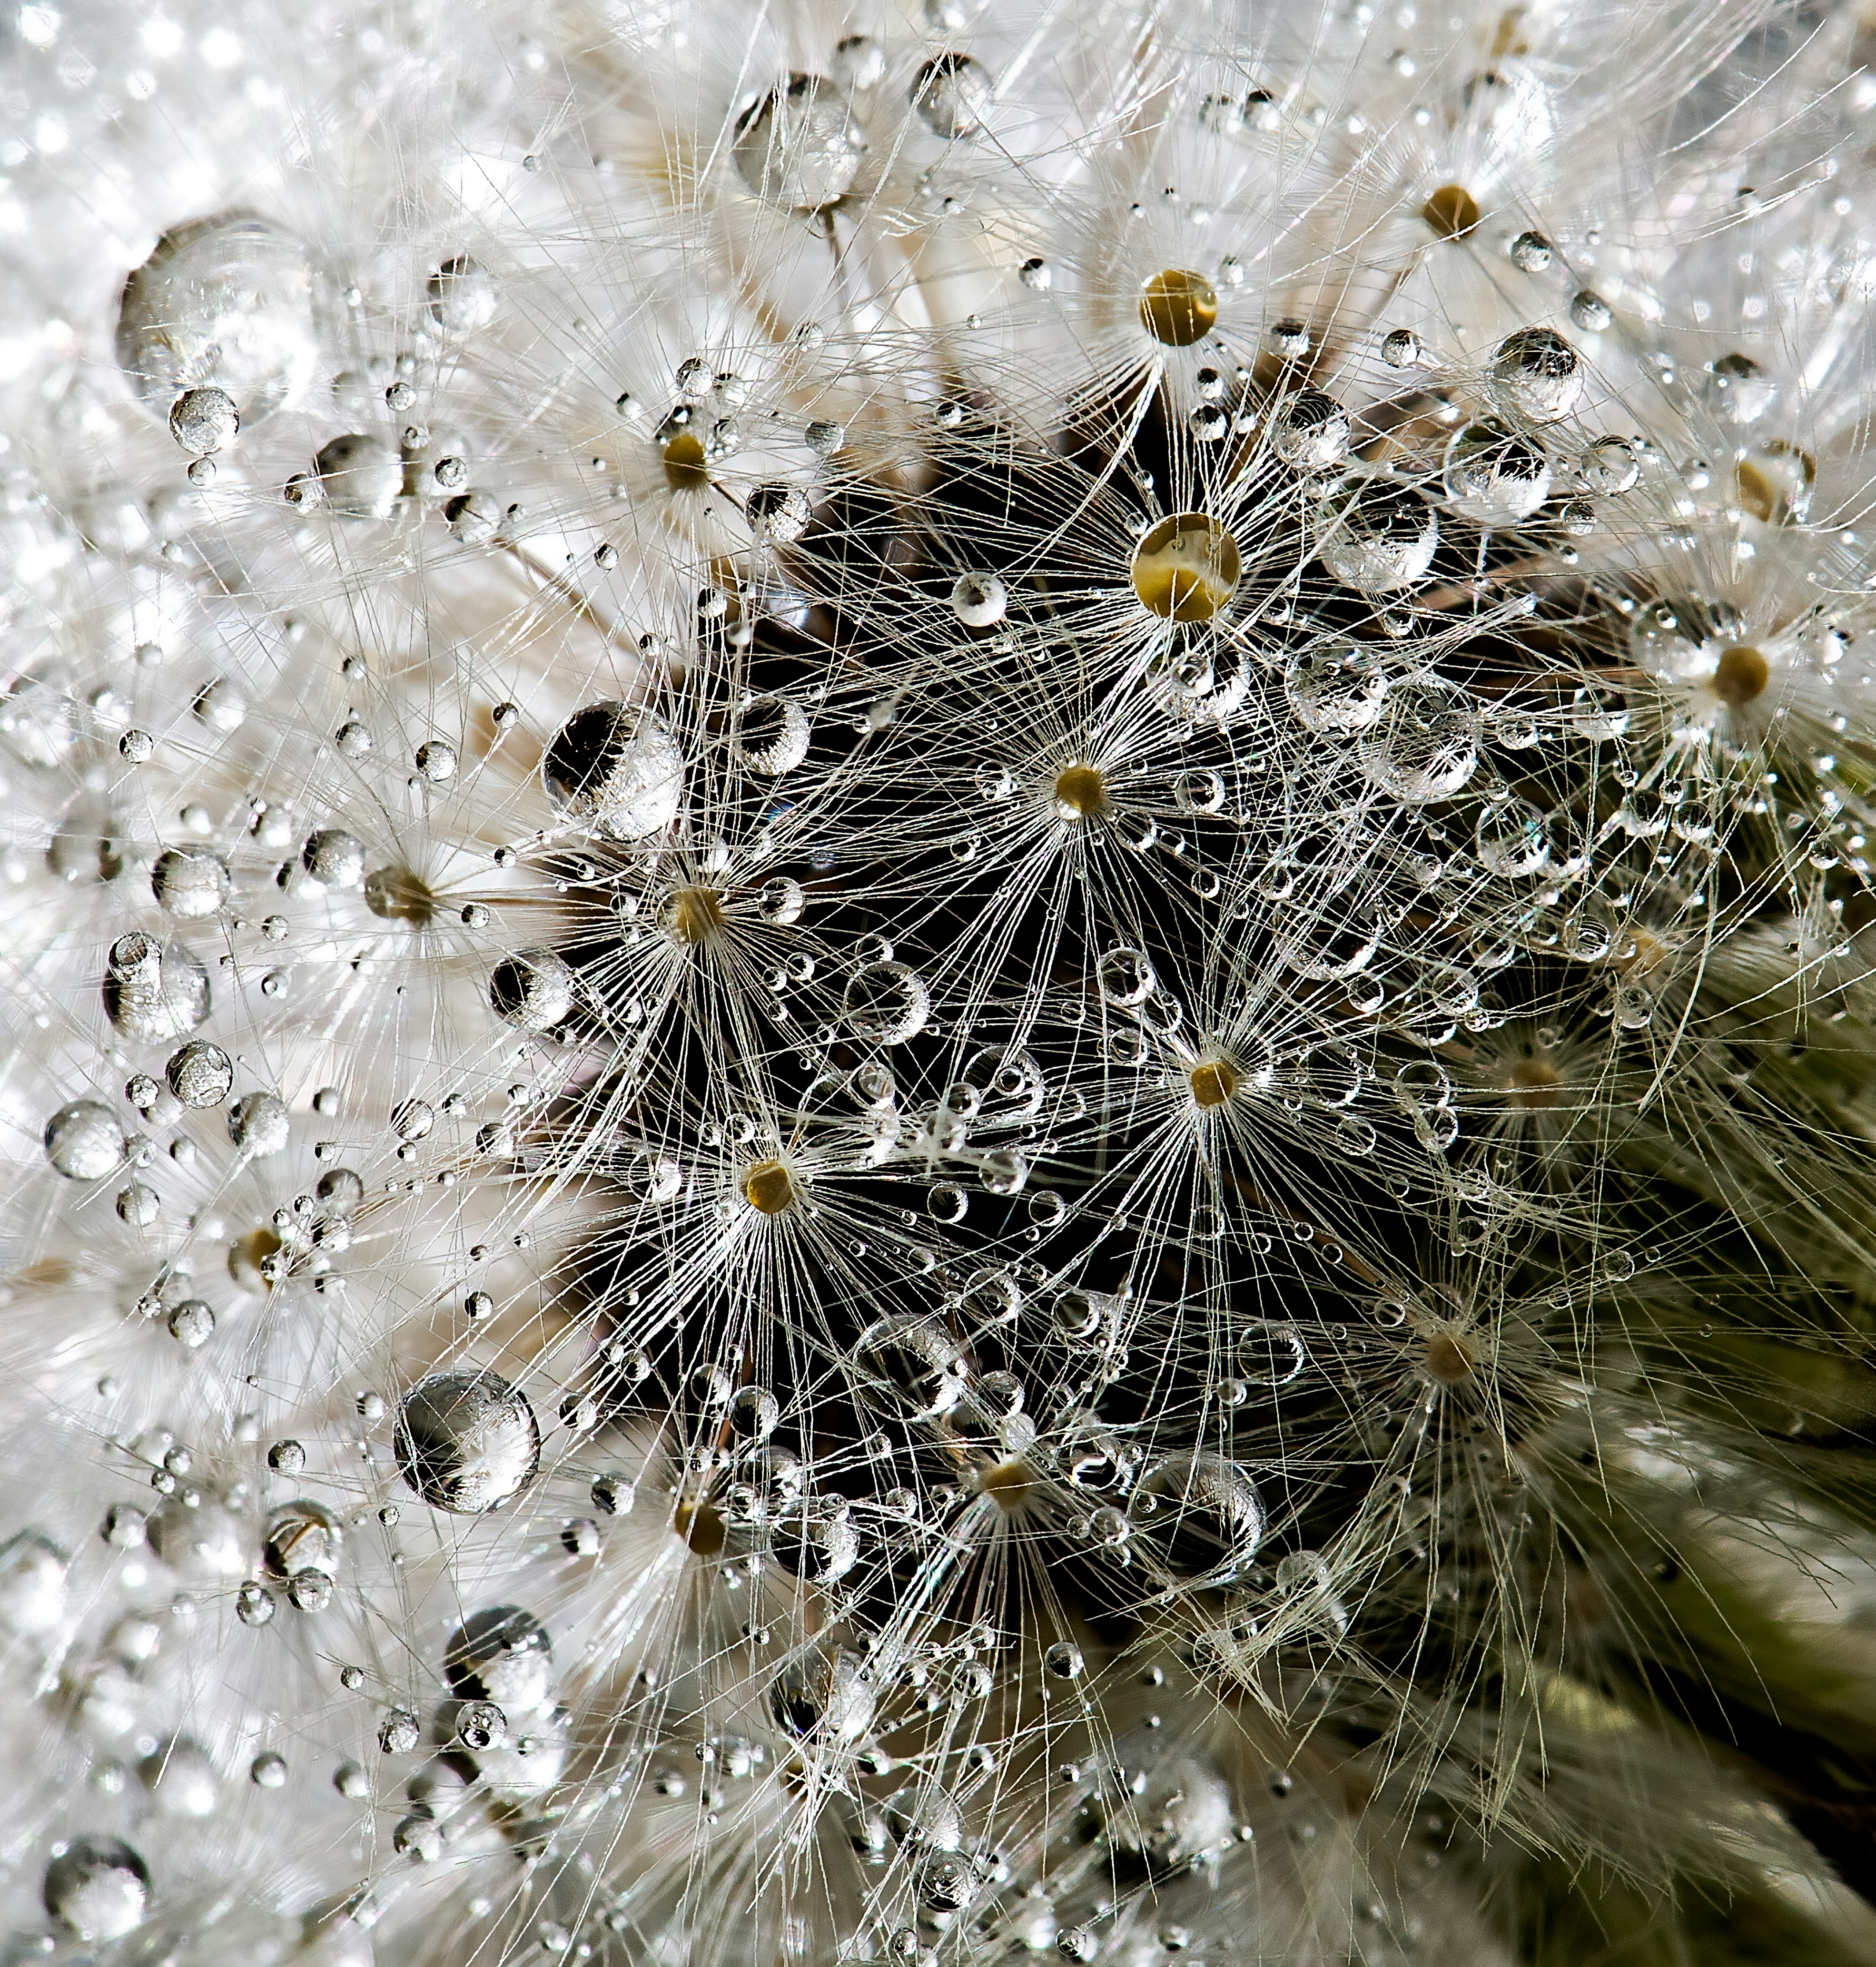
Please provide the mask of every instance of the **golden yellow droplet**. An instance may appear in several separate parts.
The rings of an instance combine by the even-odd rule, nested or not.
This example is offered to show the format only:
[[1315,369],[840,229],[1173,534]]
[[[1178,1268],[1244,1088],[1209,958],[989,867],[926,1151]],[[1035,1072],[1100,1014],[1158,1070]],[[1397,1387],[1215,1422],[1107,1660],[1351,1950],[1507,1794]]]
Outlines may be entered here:
[[788,1169],[781,1161],[770,1158],[758,1163],[749,1169],[743,1178],[742,1187],[744,1197],[753,1208],[765,1216],[775,1216],[789,1206],[794,1197],[794,1186]]
[[1215,289],[1202,275],[1188,270],[1166,270],[1153,275],[1143,284],[1140,303],[1140,318],[1148,333],[1164,345],[1186,347],[1204,338],[1215,326],[1219,308]]
[[1162,519],[1143,536],[1133,557],[1130,570],[1132,583],[1143,605],[1156,615],[1187,622],[1208,620],[1225,606],[1236,587],[1242,569],[1237,542],[1221,524],[1202,512],[1184,512]]
[[1223,1059],[1205,1061],[1192,1069],[1189,1077],[1195,1103],[1202,1109],[1211,1109],[1225,1104],[1234,1096],[1240,1081],[1235,1067]]
[[1550,1060],[1532,1055],[1520,1058],[1512,1063],[1507,1075],[1509,1102],[1514,1106],[1533,1111],[1555,1106],[1563,1090],[1562,1074]]
[[1766,690],[1771,678],[1771,664],[1761,651],[1751,645],[1734,644],[1722,651],[1712,680],[1713,690],[1722,702],[1737,709],[1755,701]]
[[1053,787],[1056,809],[1063,818],[1074,819],[1098,818],[1108,812],[1109,803],[1105,778],[1097,768],[1085,763],[1069,765],[1058,775]]
[[1428,1375],[1441,1385],[1454,1388],[1464,1384],[1472,1378],[1475,1362],[1473,1355],[1464,1342],[1454,1335],[1439,1332],[1428,1339],[1425,1351],[1425,1365]]
[[676,436],[666,444],[663,454],[663,463],[668,483],[673,490],[707,490],[710,483],[705,453],[700,440],[687,432]]
[[1422,205],[1420,215],[1437,236],[1447,240],[1460,240],[1467,237],[1477,228],[1482,217],[1481,209],[1475,197],[1462,186],[1450,182],[1435,189]]
[[697,945],[724,926],[725,919],[720,893],[713,889],[700,887],[687,887],[675,890],[664,903],[660,918],[665,931],[675,940],[687,945]]

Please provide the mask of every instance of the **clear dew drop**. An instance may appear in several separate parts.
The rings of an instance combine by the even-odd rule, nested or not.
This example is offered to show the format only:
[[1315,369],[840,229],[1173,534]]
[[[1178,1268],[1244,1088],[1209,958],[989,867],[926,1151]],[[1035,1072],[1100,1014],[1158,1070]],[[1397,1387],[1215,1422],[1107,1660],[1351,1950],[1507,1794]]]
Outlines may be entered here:
[[425,290],[425,309],[430,321],[444,334],[458,337],[471,334],[490,325],[496,311],[498,296],[494,279],[487,269],[467,255],[456,255],[444,260],[429,276]]
[[1376,652],[1362,644],[1299,651],[1286,667],[1283,681],[1286,696],[1299,722],[1311,732],[1320,734],[1350,734],[1368,729],[1382,716],[1392,680]]
[[1004,582],[994,573],[968,572],[959,575],[953,583],[949,597],[951,610],[962,626],[975,629],[988,628],[1005,619],[1008,599]]
[[1779,392],[1776,380],[1754,359],[1737,350],[1714,360],[1702,379],[1701,392],[1705,401],[1725,422],[1737,426],[1748,426],[1759,421],[1777,399]]
[[771,1714],[784,1731],[804,1742],[849,1743],[863,1736],[872,1725],[876,1702],[865,1662],[860,1655],[843,1649],[817,1649],[788,1663],[769,1684],[768,1701]]
[[547,794],[558,809],[606,837],[625,841],[645,839],[668,828],[678,814],[683,788],[683,763],[675,740],[658,720],[617,701],[601,701],[575,712],[555,735],[543,755],[541,774]]
[[142,1857],[127,1843],[110,1838],[82,1837],[75,1839],[47,1865],[43,1884],[43,1901],[47,1914],[82,1942],[102,1943],[120,1940],[143,1923],[149,1895],[151,1875]]
[[1589,490],[1605,496],[1619,496],[1632,489],[1639,480],[1641,463],[1632,444],[1619,437],[1608,437],[1596,440],[1585,450],[1579,466],[1580,476]]
[[1272,442],[1279,456],[1295,470],[1317,472],[1334,469],[1348,457],[1352,430],[1347,412],[1334,398],[1320,390],[1303,389],[1289,397],[1274,413],[1270,425]]
[[315,830],[307,837],[302,850],[302,866],[307,874],[325,887],[341,891],[361,888],[364,883],[365,851],[362,842],[344,828],[328,828]]
[[1129,1496],[1127,1513],[1136,1543],[1147,1541],[1165,1570],[1185,1584],[1202,1580],[1210,1587],[1227,1583],[1241,1576],[1253,1562],[1264,1533],[1265,1515],[1260,1494],[1247,1470],[1221,1456],[1206,1452],[1179,1452],[1159,1458],[1146,1467]]
[[843,1012],[848,1025],[862,1039],[880,1045],[900,1044],[916,1035],[928,1022],[930,1008],[930,994],[922,978],[910,966],[894,960],[864,964],[849,978],[843,995]]
[[480,1514],[496,1508],[516,1495],[533,1480],[539,1464],[540,1436],[534,1413],[526,1397],[507,1381],[491,1373],[457,1372],[434,1374],[409,1390],[399,1403],[394,1449],[400,1472],[425,1502],[454,1514]]
[[1307,1361],[1304,1343],[1293,1326],[1283,1321],[1259,1319],[1247,1326],[1238,1340],[1237,1355],[1239,1372],[1253,1387],[1280,1388],[1291,1384],[1299,1377]]
[[326,508],[341,517],[355,520],[383,520],[390,517],[403,489],[405,469],[399,451],[387,439],[370,433],[344,433],[328,441],[315,455],[314,470]]
[[949,1412],[961,1399],[968,1382],[967,1363],[960,1348],[941,1324],[915,1314],[899,1314],[881,1319],[867,1328],[855,1345],[853,1358],[861,1377],[861,1392],[872,1406],[906,1419],[930,1420]]
[[1442,466],[1442,479],[1447,499],[1454,510],[1485,526],[1511,526],[1531,516],[1548,496],[1552,478],[1552,463],[1543,448],[1533,440],[1493,419],[1480,419],[1463,425],[1448,441]]
[[733,750],[739,762],[758,777],[778,777],[800,766],[807,757],[811,738],[811,723],[806,708],[794,698],[766,693],[752,698],[744,706],[737,722]]
[[571,1013],[574,1001],[574,972],[557,953],[548,948],[518,951],[501,958],[490,974],[488,997],[492,1010],[505,1022],[526,1032],[543,1033],[563,1022]]
[[1153,966],[1144,951],[1132,947],[1121,947],[1105,951],[1097,964],[1097,983],[1103,1000],[1116,1008],[1132,1009],[1145,1003],[1156,990],[1157,980]]
[[193,1040],[179,1048],[167,1062],[166,1076],[170,1093],[186,1107],[200,1111],[217,1107],[225,1101],[232,1087],[234,1066],[227,1051],[209,1041]]
[[419,776],[430,784],[445,784],[455,777],[458,767],[458,755],[455,747],[446,741],[432,739],[417,747],[412,761]]
[[1515,331],[1498,344],[1492,359],[1492,378],[1502,401],[1534,423],[1553,422],[1568,414],[1582,393],[1585,376],[1577,350],[1555,330],[1528,327]]
[[1391,690],[1383,717],[1363,736],[1358,748],[1361,770],[1373,785],[1394,798],[1415,803],[1451,796],[1469,783],[1478,764],[1478,719],[1461,693],[1431,678],[1418,678]]
[[944,51],[927,61],[918,71],[910,92],[913,107],[927,126],[939,137],[949,140],[968,139],[981,134],[994,99],[994,87],[988,72],[972,56],[958,51]]
[[1607,302],[1599,295],[1587,289],[1578,291],[1571,300],[1569,310],[1573,323],[1579,328],[1590,332],[1602,332],[1612,325],[1612,312]]
[[297,238],[255,213],[228,210],[173,228],[126,282],[119,303],[115,338],[116,357],[140,401],[154,415],[167,417],[180,394],[204,386],[223,392],[243,425],[252,426],[299,399],[318,371],[321,353],[314,320],[314,270],[307,248]]
[[183,392],[170,406],[167,420],[171,434],[180,448],[200,460],[221,451],[233,442],[240,429],[239,419],[234,401],[224,390],[212,386],[200,386]]
[[1317,547],[1324,565],[1335,580],[1363,593],[1386,593],[1409,586],[1426,574],[1439,541],[1438,510],[1412,487],[1380,477],[1359,480],[1348,494],[1325,502]]
[[55,1631],[66,1614],[68,1558],[60,1548],[40,1531],[29,1529],[18,1531],[0,1544],[0,1629],[17,1637],[33,1637]]
[[841,88],[827,77],[797,73],[748,108],[737,123],[731,147],[736,170],[747,190],[764,202],[797,212],[818,212],[839,202],[853,187],[864,160],[867,144]]
[[781,480],[755,484],[748,494],[744,510],[752,531],[757,538],[772,546],[789,544],[801,538],[812,519],[813,509],[807,493],[802,486]]
[[103,1005],[112,1025],[122,1035],[137,1042],[153,1045],[172,1042],[199,1026],[211,1009],[208,971],[194,955],[180,944],[163,944],[140,932],[131,932],[112,944],[102,987]]

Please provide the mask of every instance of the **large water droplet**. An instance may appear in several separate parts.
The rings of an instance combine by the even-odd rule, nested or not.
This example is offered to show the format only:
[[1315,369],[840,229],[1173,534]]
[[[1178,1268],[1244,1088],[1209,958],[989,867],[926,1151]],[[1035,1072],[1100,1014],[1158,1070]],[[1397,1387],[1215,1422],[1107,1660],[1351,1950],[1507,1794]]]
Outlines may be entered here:
[[179,944],[163,945],[140,932],[131,932],[112,945],[102,992],[105,1010],[113,1025],[128,1038],[144,1044],[170,1043],[198,1027],[209,1016],[211,990],[207,971],[192,953]]
[[825,77],[797,73],[749,108],[738,122],[733,144],[733,161],[743,183],[758,197],[794,211],[816,212],[836,203],[852,188],[864,157],[866,144],[839,88]]
[[306,247],[297,239],[255,213],[231,210],[194,221],[166,232],[147,261],[128,278],[120,302],[115,340],[116,357],[139,399],[153,414],[166,418],[180,394],[201,386],[225,392],[243,427],[251,427],[299,399],[316,373],[321,355],[314,325],[312,266]]
[[1353,733],[1369,728],[1381,715],[1391,680],[1375,651],[1360,644],[1299,651],[1286,667],[1284,690],[1295,715],[1306,729],[1318,733]]
[[843,994],[843,1016],[858,1035],[875,1044],[889,1045],[905,1042],[925,1027],[930,1013],[930,995],[922,979],[908,965],[896,961],[880,961],[863,966],[849,979]]
[[150,1882],[149,1870],[138,1852],[119,1839],[82,1836],[75,1839],[47,1867],[42,1896],[47,1914],[82,1940],[89,1943],[114,1942],[135,1929],[144,1920]]
[[542,780],[550,799],[571,818],[589,823],[600,834],[619,840],[642,840],[662,831],[676,818],[682,791],[684,766],[672,735],[652,716],[615,701],[601,701],[574,712],[551,740],[542,759]]
[[493,1373],[456,1371],[432,1375],[406,1393],[399,1404],[396,1431],[396,1458],[406,1481],[431,1505],[457,1514],[478,1514],[498,1507],[525,1488],[537,1473],[541,1446],[538,1426],[530,1403],[516,1388]]
[[1509,526],[1527,518],[1543,502],[1551,488],[1552,463],[1540,444],[1495,421],[1483,418],[1464,425],[1448,441],[1443,465],[1443,483],[1450,502],[1457,511],[1486,526]]
[[1325,566],[1335,580],[1363,593],[1386,593],[1408,586],[1425,575],[1438,544],[1438,511],[1412,488],[1381,478],[1361,480],[1347,497],[1331,499],[1324,508],[1318,548]]

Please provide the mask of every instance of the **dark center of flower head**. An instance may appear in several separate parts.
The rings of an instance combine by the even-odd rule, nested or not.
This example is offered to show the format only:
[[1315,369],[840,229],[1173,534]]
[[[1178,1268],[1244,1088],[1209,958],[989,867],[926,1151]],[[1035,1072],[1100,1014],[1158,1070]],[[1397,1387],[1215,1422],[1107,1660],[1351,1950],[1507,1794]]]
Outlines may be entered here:
[[1479,227],[1483,215],[1477,199],[1463,185],[1448,183],[1435,189],[1421,208],[1421,217],[1438,237],[1447,240],[1460,240],[1468,237]]
[[1202,275],[1191,270],[1172,269],[1155,273],[1143,284],[1140,302],[1140,318],[1147,332],[1163,345],[1183,347],[1195,343],[1211,332],[1218,319],[1218,302],[1215,288]]
[[1109,811],[1110,802],[1105,778],[1098,769],[1088,764],[1074,764],[1064,769],[1056,777],[1053,791],[1057,809],[1063,818],[1092,819],[1104,816]]
[[1533,1055],[1522,1057],[1512,1062],[1508,1074],[1510,1103],[1515,1106],[1527,1109],[1541,1109],[1555,1106],[1564,1088],[1563,1077],[1555,1064],[1546,1058]]
[[1757,700],[1764,693],[1771,680],[1771,664],[1760,649],[1748,644],[1732,644],[1722,652],[1712,680],[1712,689],[1721,702],[1732,708],[1742,708]]
[[742,1193],[752,1207],[765,1216],[775,1216],[786,1210],[795,1197],[794,1185],[787,1168],[778,1160],[770,1158],[759,1161],[749,1169],[742,1181]]
[[1229,1062],[1221,1058],[1205,1061],[1192,1068],[1189,1078],[1195,1103],[1202,1109],[1211,1109],[1226,1104],[1234,1095],[1240,1083],[1238,1073]]

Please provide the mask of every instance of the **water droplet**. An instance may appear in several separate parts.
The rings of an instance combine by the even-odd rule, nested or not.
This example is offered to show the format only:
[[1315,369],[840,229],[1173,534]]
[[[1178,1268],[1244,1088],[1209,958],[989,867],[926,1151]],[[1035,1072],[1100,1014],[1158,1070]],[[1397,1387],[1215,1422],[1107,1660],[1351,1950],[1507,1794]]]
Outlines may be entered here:
[[498,297],[493,278],[487,269],[470,257],[458,255],[444,260],[429,276],[426,289],[426,311],[432,322],[446,335],[460,336],[470,334],[487,325],[495,315]]
[[111,947],[102,991],[105,1009],[113,1025],[126,1037],[141,1044],[169,1044],[199,1026],[210,1013],[210,990],[207,971],[192,953],[179,944],[164,945],[137,931],[119,938]]
[[290,1139],[290,1116],[283,1100],[270,1092],[258,1092],[244,1096],[228,1109],[228,1126],[231,1141],[242,1154],[254,1158],[265,1157],[284,1151]]
[[362,887],[364,877],[364,849],[362,842],[344,829],[328,828],[317,830],[309,835],[302,850],[302,864],[307,874],[327,888],[341,891]]
[[1140,302],[1140,319],[1148,334],[1164,346],[1182,347],[1194,344],[1210,333],[1216,323],[1219,310],[1217,290],[1203,275],[1189,270],[1169,269],[1153,274],[1143,283]]
[[1284,1321],[1260,1319],[1249,1324],[1238,1341],[1237,1357],[1240,1373],[1253,1386],[1280,1388],[1296,1381],[1308,1360],[1302,1340],[1293,1326]]
[[960,624],[971,628],[986,628],[1004,619],[1008,602],[1004,583],[995,573],[966,573],[958,577],[950,591],[949,606]]
[[925,1027],[930,1015],[930,996],[923,980],[908,965],[896,961],[881,961],[864,965],[849,980],[843,994],[843,1009],[846,1022],[862,1038],[884,1045],[907,1041]]
[[1496,421],[1484,419],[1466,424],[1448,441],[1443,465],[1443,484],[1454,509],[1486,526],[1509,526],[1531,516],[1549,493],[1552,475],[1551,461],[1539,444]]
[[1242,563],[1236,540],[1221,524],[1202,512],[1172,515],[1154,525],[1142,538],[1129,566],[1131,583],[1144,607],[1158,616],[1186,622],[1209,620],[1227,604],[1240,578]]
[[1349,418],[1340,403],[1322,391],[1304,389],[1288,398],[1275,412],[1270,424],[1272,441],[1280,458],[1295,469],[1313,472],[1331,470],[1347,459],[1351,434]]
[[44,1879],[43,1900],[47,1914],[81,1940],[94,1943],[115,1941],[134,1930],[143,1921],[150,1891],[150,1872],[142,1858],[131,1846],[115,1839],[82,1837],[75,1839],[48,1865]]
[[223,1048],[208,1041],[192,1040],[177,1050],[168,1061],[165,1074],[171,1092],[184,1106],[199,1110],[209,1109],[223,1104],[231,1089],[234,1074],[233,1061]]
[[901,1314],[881,1319],[867,1329],[854,1346],[853,1360],[862,1376],[861,1390],[870,1403],[908,1419],[930,1420],[950,1411],[957,1403],[966,1385],[966,1363],[962,1352],[941,1325],[916,1314]]
[[179,447],[202,460],[232,444],[239,430],[239,420],[234,400],[219,388],[207,386],[191,389],[178,396],[170,410],[168,421],[170,432]]
[[529,1485],[539,1468],[540,1443],[538,1425],[528,1399],[508,1382],[492,1373],[458,1372],[434,1374],[410,1390],[399,1403],[394,1445],[399,1470],[412,1487],[432,1506],[455,1513],[477,1514],[498,1507]]
[[229,210],[166,232],[147,261],[128,277],[120,302],[115,338],[116,357],[140,400],[153,413],[165,416],[180,393],[205,386],[225,392],[243,425],[252,426],[299,398],[317,372],[321,355],[314,325],[312,266],[306,247],[289,234],[253,213]]
[[731,148],[736,168],[745,186],[757,197],[791,211],[814,213],[836,203],[853,187],[868,147],[839,87],[825,77],[797,73],[746,111],[736,125]]
[[799,538],[810,525],[813,509],[807,492],[801,486],[781,480],[758,483],[751,489],[746,500],[746,516],[755,537],[772,545],[786,545]]
[[746,768],[762,777],[777,777],[801,765],[807,754],[811,736],[810,721],[804,707],[792,698],[763,694],[752,698],[743,708],[736,726],[734,748],[738,759]]
[[1181,1584],[1215,1586],[1233,1581],[1250,1567],[1263,1538],[1265,1519],[1260,1494],[1247,1472],[1237,1464],[1214,1453],[1179,1452],[1160,1458],[1147,1466],[1129,1496],[1127,1513],[1135,1545],[1148,1542],[1162,1566]]
[[1119,1008],[1133,1008],[1145,1003],[1156,990],[1158,982],[1153,965],[1144,952],[1135,948],[1121,947],[1105,952],[1097,964],[1097,982],[1103,1000]]
[[642,840],[663,831],[677,817],[683,786],[683,761],[674,738],[657,720],[619,702],[604,701],[586,706],[568,719],[548,746],[542,765],[543,784],[554,804],[573,819],[590,823],[598,833],[617,840]]
[[1389,593],[1410,585],[1426,573],[1439,541],[1438,510],[1411,486],[1378,477],[1360,481],[1349,496],[1325,502],[1317,547],[1325,566],[1336,580],[1363,593]]
[[1593,291],[1585,289],[1576,293],[1570,305],[1570,315],[1574,323],[1580,328],[1590,332],[1599,332],[1607,329],[1612,323],[1612,312],[1608,303]]
[[1390,691],[1383,716],[1360,741],[1361,770],[1373,784],[1393,797],[1414,803],[1449,796],[1468,783],[1478,766],[1477,718],[1461,693],[1431,678],[1417,678]]
[[1585,376],[1577,352],[1564,337],[1546,328],[1525,328],[1515,331],[1499,342],[1493,356],[1492,376],[1501,399],[1522,415],[1537,423],[1554,421],[1567,414],[1581,394]]
[[348,433],[329,440],[315,456],[314,468],[323,498],[330,509],[343,518],[378,521],[390,517],[403,487],[403,463],[399,451],[387,439],[372,434]]
[[1292,657],[1284,673],[1284,691],[1294,714],[1307,730],[1318,733],[1354,733],[1370,728],[1382,715],[1392,680],[1375,651],[1364,644],[1301,650]]

